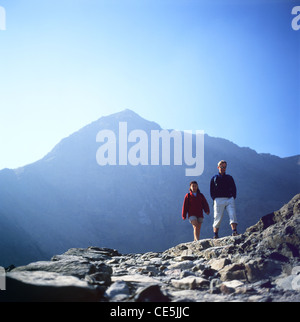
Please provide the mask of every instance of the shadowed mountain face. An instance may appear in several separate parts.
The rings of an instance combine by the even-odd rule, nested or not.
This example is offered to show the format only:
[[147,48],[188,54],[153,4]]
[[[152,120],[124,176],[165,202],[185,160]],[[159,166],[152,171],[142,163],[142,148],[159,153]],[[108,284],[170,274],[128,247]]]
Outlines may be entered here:
[[[20,265],[31,261],[48,258],[69,248],[94,245],[119,249],[121,253],[155,251],[161,251],[179,243],[192,240],[192,227],[187,221],[183,222],[181,218],[181,211],[184,195],[188,192],[190,180],[197,180],[201,191],[208,201],[211,209],[211,216],[205,216],[200,238],[212,237],[213,208],[209,192],[210,178],[217,173],[217,162],[222,159],[228,160],[227,173],[234,177],[237,187],[236,205],[240,232],[252,225],[262,216],[278,208],[299,192],[299,171],[298,156],[284,159],[266,154],[259,154],[248,148],[242,148],[224,139],[204,136],[204,170],[201,176],[189,177],[185,175],[187,164],[174,165],[172,143],[170,154],[170,165],[150,165],[133,165],[129,162],[125,165],[119,165],[119,122],[126,122],[128,135],[134,130],[142,130],[151,142],[151,130],[162,130],[158,124],[145,120],[129,109],[122,112],[101,118],[61,141],[55,148],[40,161],[15,170],[3,169],[0,173],[0,266],[6,266],[10,264]],[[97,138],[98,132],[108,130],[116,134],[116,165],[99,166],[96,158],[97,152],[108,141],[100,142]],[[136,150],[142,138],[136,138],[132,143],[129,138],[127,151],[136,152],[136,158],[141,157],[141,150]],[[220,237],[231,233],[226,212],[220,230]],[[149,142],[148,147],[149,161],[151,154],[151,146]],[[109,157],[107,151],[103,157]],[[203,127],[199,123],[199,130]]]

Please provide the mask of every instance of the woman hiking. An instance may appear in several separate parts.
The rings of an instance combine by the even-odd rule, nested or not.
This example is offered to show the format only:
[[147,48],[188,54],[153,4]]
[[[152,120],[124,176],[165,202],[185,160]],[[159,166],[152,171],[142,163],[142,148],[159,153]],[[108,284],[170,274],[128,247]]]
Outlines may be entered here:
[[190,182],[190,191],[185,196],[182,209],[182,217],[184,221],[188,213],[189,222],[193,225],[194,241],[199,240],[200,236],[200,231],[203,220],[203,210],[208,216],[210,212],[209,206],[205,197],[200,191],[198,187],[198,183],[195,181]]

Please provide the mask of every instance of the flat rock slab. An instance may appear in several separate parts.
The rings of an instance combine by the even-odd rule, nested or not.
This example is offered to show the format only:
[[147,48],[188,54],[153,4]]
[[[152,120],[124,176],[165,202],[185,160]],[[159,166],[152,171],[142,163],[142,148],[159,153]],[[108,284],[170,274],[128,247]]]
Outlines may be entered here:
[[41,302],[55,301],[59,302],[62,301],[71,302],[78,301],[82,302],[87,301],[96,301],[101,297],[102,293],[100,288],[90,285],[86,282],[74,276],[65,276],[55,272],[33,271],[24,271],[22,272],[11,272],[6,275],[7,289],[5,292],[5,300],[8,301]]

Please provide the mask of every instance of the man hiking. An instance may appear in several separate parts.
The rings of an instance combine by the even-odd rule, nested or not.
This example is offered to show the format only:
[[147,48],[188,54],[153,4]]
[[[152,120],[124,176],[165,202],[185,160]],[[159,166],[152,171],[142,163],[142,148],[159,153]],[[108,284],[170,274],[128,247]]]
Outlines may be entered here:
[[203,209],[208,216],[210,212],[209,206],[206,199],[199,189],[196,181],[192,181],[190,184],[190,192],[186,194],[184,200],[182,210],[182,217],[184,221],[188,213],[189,222],[193,225],[194,241],[199,240],[200,236],[200,231],[203,220]]
[[211,197],[214,201],[214,222],[213,224],[214,238],[219,238],[218,234],[225,208],[229,216],[231,228],[232,228],[232,236],[238,235],[237,230],[237,221],[235,207],[236,190],[236,186],[234,180],[230,175],[226,174],[227,162],[222,159],[218,164],[219,173],[212,178],[210,184],[210,193]]

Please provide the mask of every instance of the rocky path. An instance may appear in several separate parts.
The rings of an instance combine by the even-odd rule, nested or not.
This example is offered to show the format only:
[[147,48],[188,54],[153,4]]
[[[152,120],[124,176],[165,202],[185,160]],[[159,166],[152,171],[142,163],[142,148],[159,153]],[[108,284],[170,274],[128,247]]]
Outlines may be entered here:
[[140,254],[121,254],[116,250],[106,248],[92,247],[84,249],[74,248],[61,255],[56,255],[49,261],[37,262],[13,269],[6,274],[6,291],[0,293],[0,301],[89,301],[112,302],[202,302],[229,301],[256,302],[283,301],[300,302],[300,193],[279,210],[265,216],[255,225],[248,228],[244,234],[216,239],[208,239],[178,245],[161,253],[151,252]]

